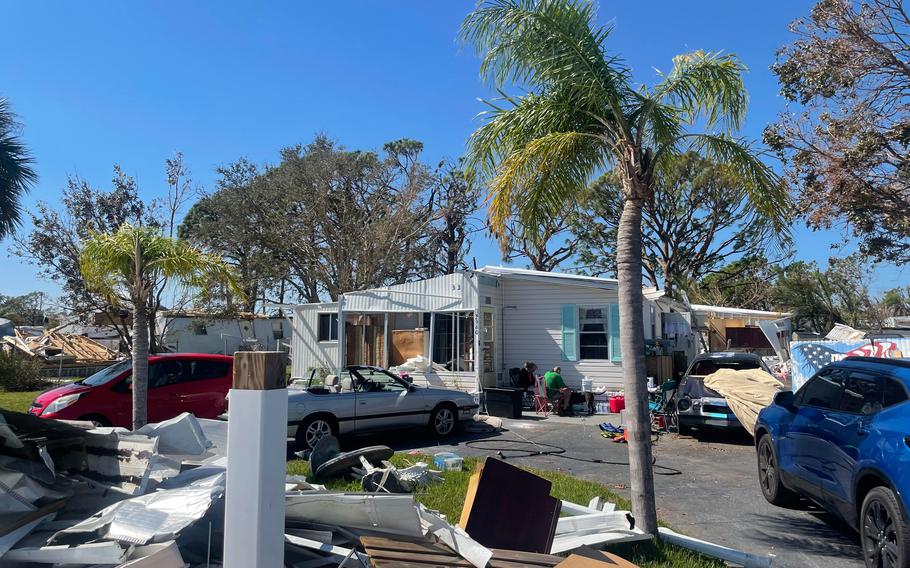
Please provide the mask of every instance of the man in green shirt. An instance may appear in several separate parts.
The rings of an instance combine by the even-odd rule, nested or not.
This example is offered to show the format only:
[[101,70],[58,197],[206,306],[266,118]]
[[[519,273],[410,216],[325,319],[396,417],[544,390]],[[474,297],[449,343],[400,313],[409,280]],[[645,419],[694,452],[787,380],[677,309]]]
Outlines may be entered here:
[[571,391],[565,383],[561,375],[561,368],[558,366],[551,371],[545,373],[545,380],[548,398],[554,401],[558,413],[568,413],[570,405]]

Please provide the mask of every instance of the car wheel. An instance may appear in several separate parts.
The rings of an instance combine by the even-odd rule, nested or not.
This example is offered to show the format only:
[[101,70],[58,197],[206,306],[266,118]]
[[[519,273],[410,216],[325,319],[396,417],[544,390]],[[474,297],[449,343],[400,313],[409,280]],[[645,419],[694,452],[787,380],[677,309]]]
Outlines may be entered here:
[[299,447],[303,449],[311,450],[320,439],[328,435],[336,435],[336,430],[334,422],[329,416],[320,415],[307,418],[299,426],[296,433],[296,440]]
[[760,440],[757,447],[758,474],[761,491],[766,501],[774,505],[781,506],[789,504],[796,500],[796,494],[784,487],[781,480],[777,457],[775,453],[770,435],[766,434]]
[[893,491],[886,487],[875,487],[865,496],[860,515],[860,533],[865,563],[868,568],[903,568],[910,559],[910,536],[907,523],[903,517],[899,503]]
[[442,436],[446,436],[452,433],[455,429],[457,420],[456,419],[455,410],[450,406],[444,405],[436,408],[431,415],[429,426],[435,435]]
[[94,414],[93,414],[80,417],[79,420],[83,421],[87,421],[93,423],[97,427],[108,427],[112,426],[111,422],[107,418],[102,415]]

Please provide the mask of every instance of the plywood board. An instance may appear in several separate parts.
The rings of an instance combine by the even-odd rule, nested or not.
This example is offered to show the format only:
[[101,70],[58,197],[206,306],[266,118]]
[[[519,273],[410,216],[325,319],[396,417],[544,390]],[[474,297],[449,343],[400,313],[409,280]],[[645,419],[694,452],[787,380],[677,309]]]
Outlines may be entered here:
[[390,366],[400,365],[409,359],[424,354],[425,344],[427,331],[423,330],[393,330],[391,333],[391,341],[389,362]]

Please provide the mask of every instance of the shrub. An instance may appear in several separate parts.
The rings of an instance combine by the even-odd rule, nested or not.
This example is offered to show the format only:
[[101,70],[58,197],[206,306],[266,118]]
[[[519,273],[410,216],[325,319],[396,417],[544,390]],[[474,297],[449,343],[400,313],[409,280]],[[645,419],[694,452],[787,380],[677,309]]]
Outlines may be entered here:
[[41,375],[42,365],[39,361],[14,354],[0,351],[0,390],[15,392],[39,390],[45,387],[47,382]]

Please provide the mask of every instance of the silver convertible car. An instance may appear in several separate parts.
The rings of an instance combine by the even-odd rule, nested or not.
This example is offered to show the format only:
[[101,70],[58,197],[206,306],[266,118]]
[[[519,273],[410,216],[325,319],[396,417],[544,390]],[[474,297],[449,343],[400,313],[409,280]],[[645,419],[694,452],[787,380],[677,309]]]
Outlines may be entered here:
[[370,431],[425,426],[438,436],[446,436],[453,432],[460,421],[472,419],[478,407],[470,395],[459,390],[413,385],[395,374],[381,368],[365,366],[351,366],[335,373],[320,369],[314,369],[307,381],[296,381],[289,387],[288,436],[295,438],[299,447],[310,450],[319,439],[328,434],[340,435]]

